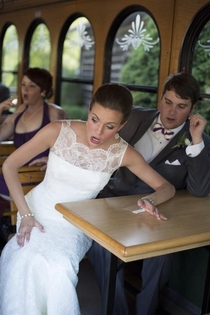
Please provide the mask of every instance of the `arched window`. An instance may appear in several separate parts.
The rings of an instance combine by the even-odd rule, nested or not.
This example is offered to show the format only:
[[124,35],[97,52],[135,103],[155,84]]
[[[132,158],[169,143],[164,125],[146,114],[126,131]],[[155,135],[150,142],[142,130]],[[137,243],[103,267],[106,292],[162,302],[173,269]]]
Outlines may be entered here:
[[1,33],[5,35],[3,35],[2,48],[1,69],[1,79],[0,81],[10,89],[11,96],[13,96],[17,94],[18,77],[18,73],[19,51],[19,43],[17,31],[15,26],[11,24],[6,26],[5,30]]
[[206,118],[209,123],[207,125],[205,131],[210,135],[210,5],[209,3],[200,9],[194,17],[190,26],[189,27],[184,40],[180,56],[179,67],[179,71],[185,71],[190,73],[198,80],[200,87],[200,99],[196,107],[195,112],[198,112]]
[[159,70],[160,48],[160,42],[158,29],[152,16],[143,8],[132,6],[121,13],[114,22],[107,37],[105,56],[105,65],[104,82],[114,82],[123,84],[131,90],[134,101],[134,105],[139,106],[152,107],[156,107],[157,101],[157,91]]
[[29,67],[38,67],[43,68],[47,70],[50,70],[51,48],[51,43],[50,34],[48,28],[42,19],[36,19],[31,25],[28,30],[26,37],[26,40],[24,54],[25,52],[24,60],[25,64],[24,65],[24,70],[28,68]]
[[70,118],[86,119],[87,117],[89,103],[92,97],[93,87],[94,64],[95,50],[95,44],[92,27],[88,19],[82,16],[75,16],[66,22],[61,33],[58,49],[59,49],[58,56],[59,58],[58,63],[56,95],[56,103],[61,105],[67,113]]
[[50,65],[51,45],[50,34],[48,29],[46,25],[44,23],[40,23],[36,28],[33,33],[31,40],[29,58],[29,66],[32,67],[38,67],[47,69],[45,70],[50,70]]

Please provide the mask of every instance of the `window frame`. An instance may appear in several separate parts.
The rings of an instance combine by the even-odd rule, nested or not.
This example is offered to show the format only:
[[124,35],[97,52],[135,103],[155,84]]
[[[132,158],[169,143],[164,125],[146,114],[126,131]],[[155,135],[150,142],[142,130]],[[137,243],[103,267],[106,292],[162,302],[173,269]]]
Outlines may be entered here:
[[[13,25],[16,29],[18,35],[18,33],[17,28],[14,23],[10,22],[7,22],[4,26],[1,33],[0,40],[0,62],[1,60],[0,65],[0,82],[2,82],[2,74],[5,73],[11,73],[17,77],[18,78],[19,73],[18,68],[15,72],[14,70],[12,71],[3,71],[2,69],[2,65],[3,49],[3,43],[5,35],[6,32],[9,27]],[[18,85],[16,86],[17,90],[18,90]],[[19,44],[19,38],[18,40],[18,46]],[[19,55],[19,50],[18,52],[18,57]],[[17,80],[18,82],[18,79]]]
[[28,28],[25,39],[24,46],[23,61],[24,59],[23,66],[23,73],[28,69],[30,61],[30,47],[33,34],[37,26],[38,26],[41,24],[45,24],[48,29],[49,29],[45,21],[41,18],[36,18],[30,25]]
[[[208,21],[210,21],[210,3],[208,3],[202,7],[195,15],[192,20],[192,21],[185,35],[185,37],[181,48],[179,60],[179,70],[180,72],[184,71],[190,73],[192,73],[193,56],[194,54],[195,47],[199,37],[201,31]],[[200,92],[200,99],[206,98],[210,99],[210,94]]]
[[[142,11],[149,15],[153,20],[157,28],[159,35],[160,33],[157,22],[152,13],[146,8],[142,6],[138,5],[131,5],[123,10],[118,14],[110,27],[107,37],[105,45],[104,61],[103,72],[103,83],[107,83],[110,82],[111,72],[111,71],[112,49],[115,37],[118,30],[122,22],[131,14],[140,11]],[[127,83],[127,84],[123,83],[123,85],[132,91],[153,93],[158,95],[158,83],[157,86],[147,86],[131,84]],[[160,48],[161,46],[161,39],[159,36],[160,42]],[[160,72],[160,66],[159,68],[159,72]],[[159,74],[158,75],[158,80],[159,78]],[[160,50],[160,54],[161,56],[161,52]]]

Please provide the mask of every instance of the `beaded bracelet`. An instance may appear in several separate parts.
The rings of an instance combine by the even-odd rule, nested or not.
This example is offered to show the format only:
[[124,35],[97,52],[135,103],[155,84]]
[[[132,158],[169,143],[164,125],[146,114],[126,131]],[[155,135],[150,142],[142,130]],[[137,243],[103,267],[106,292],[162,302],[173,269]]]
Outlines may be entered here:
[[23,218],[30,217],[34,217],[34,214],[30,213],[20,216],[21,221]]
[[145,200],[149,201],[152,205],[152,206],[156,206],[154,204],[154,202],[151,198],[147,197],[142,197],[141,200]]

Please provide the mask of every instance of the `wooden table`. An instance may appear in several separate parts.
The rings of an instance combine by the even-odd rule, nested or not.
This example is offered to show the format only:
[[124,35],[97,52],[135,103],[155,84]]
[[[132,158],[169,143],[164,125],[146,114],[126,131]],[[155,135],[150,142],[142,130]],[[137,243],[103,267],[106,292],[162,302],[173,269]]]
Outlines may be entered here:
[[[174,198],[158,206],[159,211],[169,219],[166,221],[159,220],[145,212],[136,214],[132,211],[138,209],[136,200],[145,195],[139,195],[97,199],[84,201],[56,204],[55,208],[70,222],[81,230],[112,253],[109,264],[111,268],[111,277],[116,277],[117,257],[123,261],[127,262],[190,249],[210,245],[210,196],[203,198],[197,198],[193,196],[186,191],[178,191]],[[104,310],[103,314],[111,314],[114,290],[107,281],[107,293],[111,291],[111,304],[108,300],[107,296],[102,305]],[[204,294],[203,310],[202,314],[210,311],[210,303],[208,300],[210,279],[206,279],[206,288]]]

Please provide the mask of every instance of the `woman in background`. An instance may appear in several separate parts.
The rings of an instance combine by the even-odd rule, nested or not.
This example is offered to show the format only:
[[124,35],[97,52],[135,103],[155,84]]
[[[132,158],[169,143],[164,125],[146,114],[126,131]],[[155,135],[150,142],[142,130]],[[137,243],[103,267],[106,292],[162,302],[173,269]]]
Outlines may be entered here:
[[[45,101],[45,99],[49,99],[52,95],[52,84],[53,80],[51,75],[47,70],[39,68],[30,68],[25,71],[22,81],[21,90],[23,104],[19,106],[17,111],[6,118],[0,127],[0,141],[11,139],[13,139],[15,148],[17,148],[32,138],[39,130],[52,121],[68,118],[66,114],[62,108],[54,104],[50,104]],[[0,196],[7,200],[9,192],[2,175],[0,173]],[[4,111],[14,107],[12,102],[14,98],[9,98],[0,104],[0,115]],[[47,149],[46,151],[39,154],[36,158],[39,158],[43,156],[48,156],[49,152]]]

